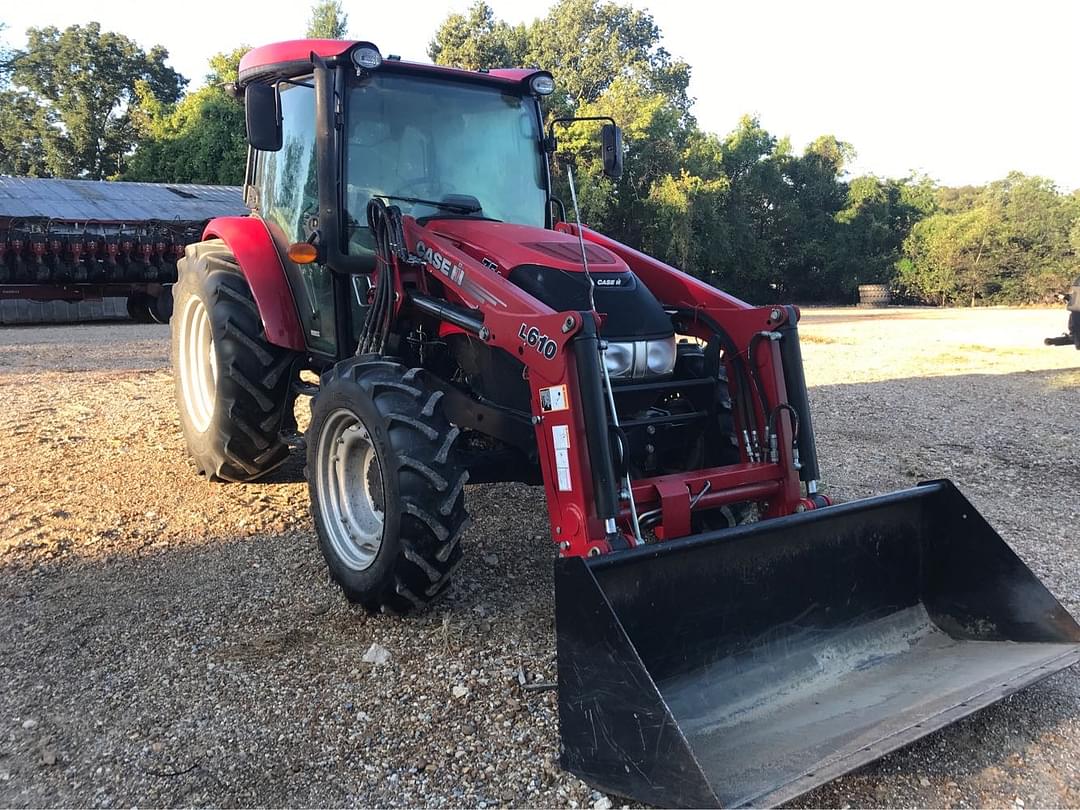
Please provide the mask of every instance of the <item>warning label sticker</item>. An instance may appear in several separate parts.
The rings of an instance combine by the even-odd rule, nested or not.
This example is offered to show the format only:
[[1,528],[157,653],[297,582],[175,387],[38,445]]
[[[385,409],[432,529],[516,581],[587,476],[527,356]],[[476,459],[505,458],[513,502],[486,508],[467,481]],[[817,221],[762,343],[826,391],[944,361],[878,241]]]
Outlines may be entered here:
[[544,412],[552,412],[566,410],[568,406],[567,388],[565,384],[553,387],[541,388],[539,393],[540,397],[541,410]]
[[572,491],[569,456],[570,446],[568,426],[562,425],[552,426],[552,435],[556,461],[557,483],[559,491]]

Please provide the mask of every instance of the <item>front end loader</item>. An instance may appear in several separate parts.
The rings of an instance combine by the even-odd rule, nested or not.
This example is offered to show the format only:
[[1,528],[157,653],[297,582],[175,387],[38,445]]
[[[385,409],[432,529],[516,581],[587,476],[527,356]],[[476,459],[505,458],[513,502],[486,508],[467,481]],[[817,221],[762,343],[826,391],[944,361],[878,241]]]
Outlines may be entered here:
[[[555,89],[551,74],[537,70],[462,71],[386,58],[369,42],[306,40],[259,47],[243,57],[236,91],[246,106],[249,155],[244,193],[253,215],[214,220],[180,263],[172,325],[177,398],[189,451],[200,473],[229,481],[257,480],[304,446],[315,533],[331,574],[348,599],[376,612],[421,609],[446,590],[463,555],[468,484],[509,480],[544,486],[554,550],[562,765],[599,789],[671,807],[781,803],[1080,660],[1080,627],[948,481],[836,506],[818,491],[818,463],[794,306],[753,306],[580,224],[571,164],[568,201],[555,199],[550,178],[563,119],[545,123],[542,100]],[[617,178],[622,164],[621,132],[606,118],[600,130],[604,172]],[[311,397],[311,423],[301,437],[292,413],[297,396]]]

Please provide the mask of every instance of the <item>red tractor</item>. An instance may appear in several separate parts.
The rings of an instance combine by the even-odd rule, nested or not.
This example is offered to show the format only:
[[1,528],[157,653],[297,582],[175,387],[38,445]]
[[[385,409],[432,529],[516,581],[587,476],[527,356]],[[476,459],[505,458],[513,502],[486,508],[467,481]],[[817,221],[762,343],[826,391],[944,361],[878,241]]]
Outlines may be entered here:
[[[292,445],[306,445],[311,508],[322,554],[347,598],[377,612],[420,609],[446,589],[463,554],[467,483],[515,480],[544,486],[556,550],[556,611],[563,766],[604,790],[666,806],[780,803],[1078,660],[1080,628],[952,485],[943,481],[835,507],[817,492],[818,466],[797,330],[798,310],[791,306],[754,307],[578,223],[576,201],[554,198],[549,172],[558,144],[542,110],[553,76],[541,70],[462,71],[385,57],[369,42],[309,40],[258,47],[242,59],[237,89],[246,106],[249,152],[245,192],[252,216],[215,219],[180,262],[172,326],[178,401],[190,454],[202,474],[229,481],[255,480],[284,462]],[[615,178],[623,164],[620,130],[607,120],[600,135],[604,171]],[[292,410],[297,395],[311,396],[311,422],[301,439]],[[302,369],[319,374],[318,386],[300,380]]]

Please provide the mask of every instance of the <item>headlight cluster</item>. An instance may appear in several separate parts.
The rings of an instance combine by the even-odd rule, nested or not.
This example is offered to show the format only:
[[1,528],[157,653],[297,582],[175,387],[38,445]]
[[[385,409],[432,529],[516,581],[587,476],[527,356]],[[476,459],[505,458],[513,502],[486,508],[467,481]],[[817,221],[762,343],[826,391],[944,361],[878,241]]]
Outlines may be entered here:
[[676,359],[676,343],[675,336],[655,340],[624,342],[609,342],[604,353],[605,364],[610,378],[641,378],[666,375],[673,371]]

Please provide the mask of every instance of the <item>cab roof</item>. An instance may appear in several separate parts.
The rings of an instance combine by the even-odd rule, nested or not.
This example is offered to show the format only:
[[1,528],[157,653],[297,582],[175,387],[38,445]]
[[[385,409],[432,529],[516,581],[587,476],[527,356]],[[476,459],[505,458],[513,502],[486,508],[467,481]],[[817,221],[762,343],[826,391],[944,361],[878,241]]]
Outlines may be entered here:
[[[255,82],[265,82],[304,75],[312,69],[312,53],[325,59],[342,56],[362,42],[355,40],[301,39],[268,44],[248,51],[239,62],[239,85],[242,87]],[[383,67],[389,67],[392,71],[465,79],[516,88],[540,70],[519,68],[484,71],[472,71],[423,63],[409,62],[384,57]]]

